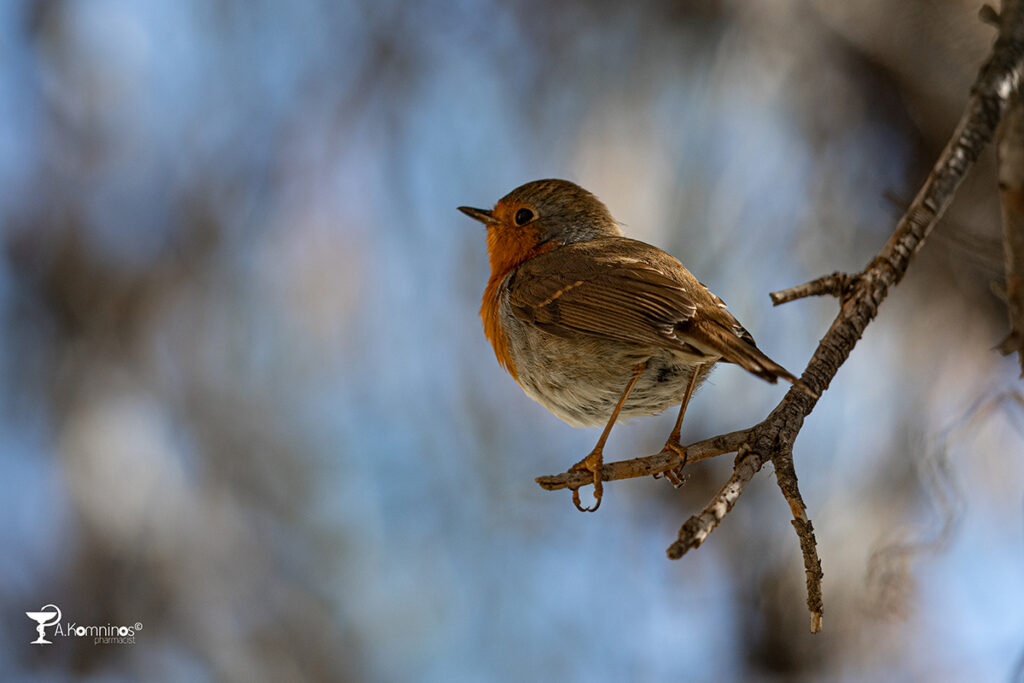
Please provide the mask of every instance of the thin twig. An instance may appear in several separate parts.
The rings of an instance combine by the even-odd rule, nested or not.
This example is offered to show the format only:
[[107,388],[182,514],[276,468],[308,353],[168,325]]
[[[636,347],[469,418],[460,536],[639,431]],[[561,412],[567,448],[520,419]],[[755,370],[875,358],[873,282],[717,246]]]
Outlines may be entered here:
[[812,296],[830,295],[840,299],[845,295],[853,280],[850,275],[838,272],[830,274],[791,288],[770,293],[771,300],[775,306],[802,298]]
[[798,536],[805,564],[807,592],[807,603],[811,618],[811,633],[818,633],[822,628],[823,607],[822,584],[823,575],[820,559],[817,552],[816,541],[814,534],[813,525],[807,515],[806,508],[799,490],[797,477],[791,452],[786,452],[774,458],[773,462],[776,470],[776,481],[789,505],[793,516],[791,521]]
[[744,447],[737,457],[733,472],[729,479],[700,514],[690,517],[681,527],[677,539],[667,550],[667,554],[670,559],[680,559],[688,550],[698,548],[732,508],[747,485],[763,464],[762,456]]
[[[608,463],[603,466],[602,481],[609,481],[633,478],[664,473],[678,468],[680,464],[680,457],[673,452],[661,452],[656,454],[623,461]],[[703,440],[686,446],[688,465],[720,455],[737,451],[749,434],[749,430],[741,430]],[[548,490],[573,489],[593,482],[593,476],[590,472],[577,471],[553,475],[537,477],[536,481],[543,488]]]

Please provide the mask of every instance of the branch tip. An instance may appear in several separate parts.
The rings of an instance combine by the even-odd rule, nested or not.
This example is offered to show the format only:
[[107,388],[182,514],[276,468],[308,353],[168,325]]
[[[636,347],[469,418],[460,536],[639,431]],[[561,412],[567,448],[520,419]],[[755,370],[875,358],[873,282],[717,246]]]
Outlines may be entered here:
[[830,295],[840,299],[844,299],[856,277],[843,273],[836,272],[790,288],[769,293],[774,306],[810,296]]

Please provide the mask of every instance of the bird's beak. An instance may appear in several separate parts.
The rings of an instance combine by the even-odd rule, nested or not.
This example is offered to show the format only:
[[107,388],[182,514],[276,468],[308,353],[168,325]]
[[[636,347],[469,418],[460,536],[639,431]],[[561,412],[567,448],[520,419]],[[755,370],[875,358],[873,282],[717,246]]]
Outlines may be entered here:
[[493,215],[492,211],[469,207],[462,206],[457,209],[469,217],[488,225],[498,222],[497,220]]

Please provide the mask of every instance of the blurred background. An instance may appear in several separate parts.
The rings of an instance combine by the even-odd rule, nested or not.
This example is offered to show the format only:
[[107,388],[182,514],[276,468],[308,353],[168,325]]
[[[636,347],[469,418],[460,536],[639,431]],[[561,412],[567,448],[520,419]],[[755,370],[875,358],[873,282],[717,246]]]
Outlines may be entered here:
[[[837,270],[859,270],[882,246],[952,130],[995,33],[976,19],[979,3],[948,0],[637,2],[272,2],[265,0],[13,0],[0,3],[0,601],[0,668],[6,680],[896,680],[1014,680],[1024,657],[1024,423],[1016,361],[991,351],[1007,332],[1006,312],[989,286],[1001,277],[999,210],[991,149],[804,427],[794,453],[826,575],[824,632],[809,635],[801,554],[770,466],[758,475],[729,517],[700,550],[672,563],[663,554],[683,521],[706,503],[732,470],[730,456],[693,466],[683,489],[649,479],[610,484],[599,514],[578,514],[565,492],[544,493],[532,478],[562,471],[590,451],[598,431],[571,429],[529,400],[498,367],[476,316],[488,272],[483,230],[454,207],[489,206],[521,182],[566,177],[597,193],[631,235],[667,248],[724,299],[772,357],[799,373],[837,311],[833,299],[808,299],[772,309],[767,293]],[[723,366],[702,389],[688,412],[683,443],[755,424],[785,391]],[[68,638],[40,648],[25,613],[49,602],[78,624],[143,623],[134,646]],[[605,455],[616,460],[658,451],[675,413],[616,427]]]

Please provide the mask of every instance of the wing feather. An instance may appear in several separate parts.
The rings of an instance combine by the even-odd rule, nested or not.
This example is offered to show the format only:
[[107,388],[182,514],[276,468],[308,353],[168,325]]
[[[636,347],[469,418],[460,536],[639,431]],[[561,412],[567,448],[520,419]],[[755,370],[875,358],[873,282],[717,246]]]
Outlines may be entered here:
[[[570,254],[563,253],[556,259],[535,258],[522,266],[509,286],[510,305],[516,316],[550,333],[562,336],[589,334],[622,341],[678,348],[682,343],[673,337],[676,327],[693,319],[697,308],[686,287],[652,265],[641,260],[622,259],[613,264],[601,263],[602,259],[581,248]],[[574,246],[570,245],[556,250],[561,252]]]
[[586,242],[564,245],[529,260],[517,269],[508,284],[508,300],[513,313],[521,320],[551,334],[566,337],[589,335],[625,342],[672,349],[709,360],[723,360],[737,364],[773,383],[780,377],[794,383],[796,378],[757,349],[752,337],[726,309],[724,302],[699,282],[675,258],[648,244],[622,238],[603,238]]

